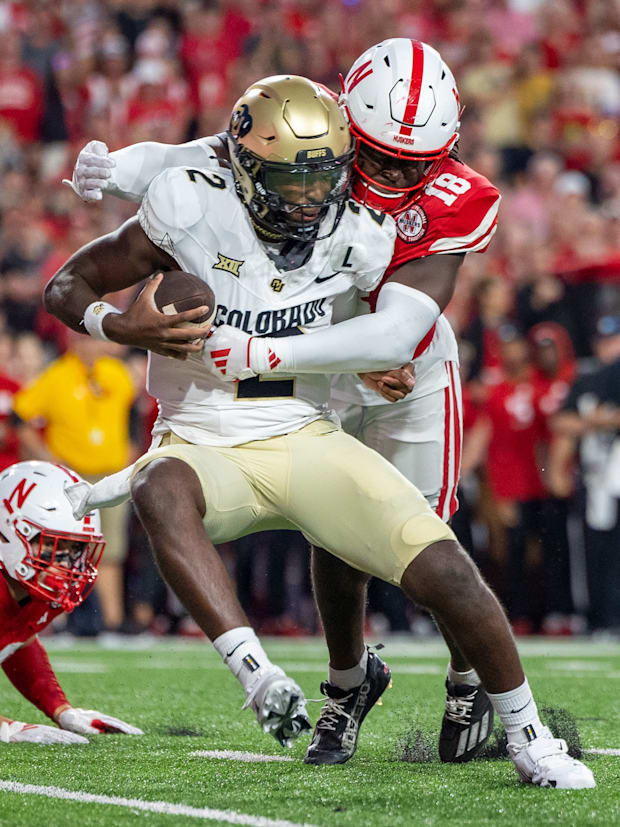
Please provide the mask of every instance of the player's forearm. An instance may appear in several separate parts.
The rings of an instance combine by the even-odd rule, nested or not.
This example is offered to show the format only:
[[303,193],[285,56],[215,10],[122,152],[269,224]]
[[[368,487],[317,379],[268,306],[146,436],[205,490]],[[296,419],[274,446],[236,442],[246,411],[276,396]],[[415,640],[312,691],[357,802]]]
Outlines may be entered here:
[[22,695],[51,719],[61,711],[70,705],[54,674],[47,653],[36,637],[30,644],[23,646],[3,662],[2,666],[9,680]]
[[[439,307],[432,299],[419,291],[400,284],[387,284],[380,293],[376,312],[348,320],[312,335],[274,339],[253,339],[251,343],[250,365],[259,373],[269,372],[288,373],[354,373],[390,369],[410,361],[417,346],[432,327],[440,314]],[[275,368],[271,368],[267,347],[280,359]]]
[[140,202],[152,180],[164,170],[170,167],[187,166],[205,166],[212,156],[210,146],[203,141],[193,141],[182,145],[172,145],[154,142],[143,142],[132,145],[111,153],[110,157],[115,161],[116,166],[111,169],[111,176],[106,184],[105,192],[127,200]]
[[82,322],[86,308],[105,294],[115,292],[139,283],[158,268],[169,269],[174,265],[173,259],[148,240],[135,216],[117,230],[86,245],[76,252],[54,275],[44,289],[44,304],[46,309],[75,331],[86,333]]

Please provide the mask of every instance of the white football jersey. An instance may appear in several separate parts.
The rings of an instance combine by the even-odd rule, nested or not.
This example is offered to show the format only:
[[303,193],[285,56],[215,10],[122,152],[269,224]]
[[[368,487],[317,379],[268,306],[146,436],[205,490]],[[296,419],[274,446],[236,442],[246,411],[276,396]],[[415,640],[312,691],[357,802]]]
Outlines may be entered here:
[[[395,227],[393,219],[349,201],[334,234],[314,244],[310,258],[303,266],[287,271],[278,270],[255,233],[246,209],[236,194],[232,173],[225,169],[175,167],[164,171],[151,182],[138,213],[140,224],[149,238],[174,258],[182,269],[198,276],[211,286],[218,302],[215,325],[228,324],[259,336],[310,334],[331,324],[334,300],[356,290],[367,292],[377,285],[393,254]],[[181,361],[149,353],[147,391],[158,399],[160,412],[153,436],[168,430],[195,444],[231,446],[295,431],[319,418],[338,419],[329,408],[329,376],[308,374],[286,377],[259,376],[236,383],[224,381],[207,369],[200,354]],[[324,220],[324,226],[331,226],[333,206]]]
[[[401,406],[413,403],[418,399],[449,386],[448,375],[443,366],[446,361],[459,362],[457,341],[451,325],[443,314],[437,320],[433,337],[429,345],[422,354],[414,358],[415,372],[414,390],[403,399],[393,403],[387,403],[388,406],[396,404]],[[333,399],[350,404],[373,407],[387,404],[385,400],[376,392],[366,387],[356,374],[338,374],[333,377],[331,385],[331,395]]]

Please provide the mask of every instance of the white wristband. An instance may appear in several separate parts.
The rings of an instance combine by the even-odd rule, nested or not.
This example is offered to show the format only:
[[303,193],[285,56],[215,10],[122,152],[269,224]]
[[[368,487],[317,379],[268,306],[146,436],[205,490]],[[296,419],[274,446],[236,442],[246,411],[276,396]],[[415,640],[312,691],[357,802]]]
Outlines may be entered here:
[[92,303],[86,308],[82,322],[86,330],[92,337],[101,341],[111,341],[104,332],[102,324],[105,317],[110,313],[121,314],[123,311],[112,305],[103,301],[97,301]]

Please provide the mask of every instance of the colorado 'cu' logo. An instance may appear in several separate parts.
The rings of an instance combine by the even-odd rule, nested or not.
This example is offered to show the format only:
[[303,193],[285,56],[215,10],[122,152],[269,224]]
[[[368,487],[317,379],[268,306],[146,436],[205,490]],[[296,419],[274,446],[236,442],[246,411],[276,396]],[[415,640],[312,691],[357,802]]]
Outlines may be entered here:
[[232,129],[238,138],[242,138],[249,133],[253,124],[253,120],[250,114],[247,104],[241,104],[240,108],[235,112],[233,118]]

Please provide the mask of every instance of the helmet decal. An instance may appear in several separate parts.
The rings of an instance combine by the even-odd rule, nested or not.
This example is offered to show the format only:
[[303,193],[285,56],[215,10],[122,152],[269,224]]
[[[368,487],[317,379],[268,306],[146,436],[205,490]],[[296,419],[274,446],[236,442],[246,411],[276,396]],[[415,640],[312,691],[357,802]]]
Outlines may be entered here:
[[[22,478],[18,484],[15,487],[8,498],[3,498],[3,503],[8,512],[12,514],[16,509],[20,511],[25,501],[30,494],[36,488],[37,483],[33,482],[27,490],[24,490],[27,484],[26,478]],[[17,497],[14,510],[12,503],[13,497]]]
[[372,67],[366,72],[367,67],[371,66],[372,61],[368,60],[354,71],[351,74],[349,81],[349,86],[348,91],[350,94],[361,81],[372,73]]
[[249,108],[247,104],[243,103],[238,110],[235,111],[231,120],[231,133],[237,138],[244,138],[250,131],[253,124],[253,119],[249,112]]
[[416,41],[412,41],[413,55],[411,76],[408,80],[409,86],[404,114],[399,132],[401,136],[410,137],[415,120],[419,101],[423,75],[424,61],[424,52],[421,43]]

